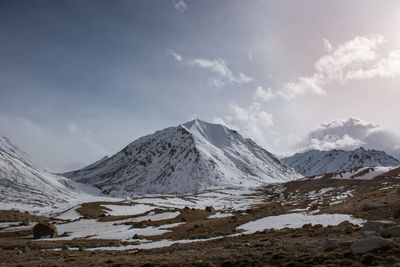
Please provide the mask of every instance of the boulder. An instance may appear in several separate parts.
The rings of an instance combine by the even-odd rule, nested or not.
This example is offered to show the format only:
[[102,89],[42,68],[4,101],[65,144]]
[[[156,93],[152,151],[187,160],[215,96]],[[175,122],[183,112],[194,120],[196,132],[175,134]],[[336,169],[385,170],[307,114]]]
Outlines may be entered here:
[[213,206],[207,206],[205,209],[205,211],[213,213],[215,212],[215,210]]
[[49,223],[37,223],[33,228],[33,234],[34,238],[38,238],[47,237],[53,238],[58,236],[58,232],[56,227],[53,224]]
[[355,242],[351,245],[351,249],[354,254],[361,254],[365,253],[379,249],[385,248],[389,246],[390,246],[391,242],[388,240],[381,237],[380,237],[374,236],[376,237],[369,237]]
[[374,231],[378,233],[380,232],[381,228],[387,228],[396,225],[396,223],[389,221],[369,221],[363,225],[363,231]]

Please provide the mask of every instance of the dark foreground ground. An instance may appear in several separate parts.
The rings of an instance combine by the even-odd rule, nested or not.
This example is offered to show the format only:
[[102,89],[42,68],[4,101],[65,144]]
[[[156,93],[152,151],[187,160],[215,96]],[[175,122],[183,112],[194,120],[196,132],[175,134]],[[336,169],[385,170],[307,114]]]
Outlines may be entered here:
[[[36,241],[30,238],[31,231],[7,232],[0,233],[0,266],[400,266],[400,238],[395,236],[384,236],[390,245],[364,253],[355,253],[350,246],[355,241],[365,239],[365,229],[358,226],[346,224],[347,225],[323,227],[319,225],[312,226],[306,225],[298,229],[267,230],[253,234],[234,237],[227,237],[211,241],[183,244],[176,244],[169,247],[148,250],[115,251],[87,250],[92,247],[115,246],[119,241],[112,240]],[[187,223],[164,236],[154,236],[154,240],[161,239],[204,238],[235,233],[236,226],[248,221],[267,216],[286,213],[291,209],[307,208],[322,213],[338,213],[349,214],[368,220],[389,220],[399,224],[400,192],[400,178],[381,177],[370,181],[321,179],[291,182],[283,185],[271,185],[258,193],[266,195],[265,203],[254,207],[250,210],[236,213],[231,217],[210,220],[205,218],[202,211],[181,209],[182,215],[175,220],[181,220],[184,215]],[[14,211],[1,211],[0,221],[13,221],[20,222],[28,216],[33,221],[50,220],[48,219]],[[88,210],[81,213],[91,213],[91,217],[96,217],[96,205],[87,205]],[[346,194],[352,192],[339,202],[333,200],[335,195]],[[310,194],[310,192],[317,192],[322,188],[332,188],[328,192],[321,194]],[[334,240],[335,246],[327,246],[327,239]],[[48,250],[62,247],[62,250]]]

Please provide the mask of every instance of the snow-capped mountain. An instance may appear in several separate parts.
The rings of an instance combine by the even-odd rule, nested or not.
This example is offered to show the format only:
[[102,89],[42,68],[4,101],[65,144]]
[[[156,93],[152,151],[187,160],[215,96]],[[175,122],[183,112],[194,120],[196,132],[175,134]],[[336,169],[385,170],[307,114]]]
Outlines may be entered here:
[[283,164],[274,156],[249,139],[245,139],[235,131],[221,125],[208,123],[198,120],[194,120],[178,126],[165,129],[143,137],[131,143],[121,151],[109,158],[104,158],[80,170],[62,174],[76,181],[95,185],[105,193],[116,196],[128,195],[132,193],[188,193],[215,186],[239,186],[246,187],[275,182],[282,182],[301,177],[293,169]]
[[71,202],[77,202],[77,199],[83,199],[85,195],[81,190],[83,186],[90,188],[84,185],[81,185],[66,178],[48,172],[35,165],[27,155],[14,145],[5,137],[0,137],[0,209],[16,207],[22,209],[29,207],[43,207],[42,211],[48,208],[56,208]]
[[297,172],[306,176],[343,171],[349,169],[360,167],[387,166],[391,166],[400,165],[399,161],[382,151],[372,150],[366,150],[361,147],[352,151],[338,150],[324,151],[316,150],[312,150],[302,153],[296,153],[295,155],[280,159],[284,162],[296,170]]

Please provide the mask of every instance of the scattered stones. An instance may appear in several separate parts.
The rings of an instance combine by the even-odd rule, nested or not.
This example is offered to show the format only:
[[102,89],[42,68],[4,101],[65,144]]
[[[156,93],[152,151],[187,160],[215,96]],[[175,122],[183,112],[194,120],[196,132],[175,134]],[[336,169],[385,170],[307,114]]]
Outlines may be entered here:
[[53,224],[49,223],[37,223],[33,228],[33,234],[34,238],[38,238],[47,237],[53,238],[58,236],[58,232],[56,227]]
[[205,211],[213,213],[215,212],[215,210],[213,206],[206,206]]
[[366,253],[371,251],[388,247],[391,243],[390,241],[381,237],[380,237],[374,236],[376,237],[369,237],[355,242],[351,245],[351,249],[354,254],[361,254]]
[[337,240],[333,239],[327,239],[324,244],[323,246],[323,250],[327,251],[329,250],[333,250],[340,247],[339,246],[339,245]]

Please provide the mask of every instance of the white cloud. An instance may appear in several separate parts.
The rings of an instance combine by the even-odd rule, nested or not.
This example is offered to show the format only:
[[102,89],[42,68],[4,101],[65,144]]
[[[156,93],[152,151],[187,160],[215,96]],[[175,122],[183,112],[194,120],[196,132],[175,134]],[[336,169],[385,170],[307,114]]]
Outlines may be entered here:
[[254,81],[252,78],[242,73],[235,75],[233,73],[229,68],[224,60],[220,59],[211,60],[200,58],[196,58],[198,59],[193,59],[189,61],[189,65],[194,65],[208,70],[214,73],[216,75],[210,79],[210,83],[217,87],[221,87],[228,83],[235,83],[239,84],[248,83]]
[[187,6],[187,5],[184,0],[173,0],[173,4],[174,8],[180,12],[181,13],[185,12],[188,7]]
[[181,55],[171,50],[167,50],[168,53],[174,57],[174,59],[186,65],[191,66],[196,66],[207,70],[213,73],[214,76],[209,78],[209,84],[215,87],[220,88],[224,86],[225,84],[230,83],[242,84],[247,83],[254,82],[254,79],[241,72],[239,74],[235,75],[227,65],[223,59],[217,59],[211,60],[202,58],[188,59],[185,58]]
[[260,144],[265,145],[266,143],[265,136],[265,132],[274,124],[273,115],[262,110],[260,104],[254,101],[248,108],[244,108],[234,103],[233,102],[230,106],[231,115],[225,117],[224,119],[220,118],[215,118],[213,122],[227,125],[229,127],[237,130],[245,136],[249,137]]
[[363,37],[357,37],[352,40],[342,44],[335,49],[327,39],[323,39],[324,47],[326,54],[317,60],[314,66],[315,71],[312,75],[299,77],[298,81],[285,84],[285,89],[278,93],[286,99],[291,99],[298,95],[301,95],[310,92],[322,95],[327,93],[323,88],[327,84],[334,82],[344,83],[350,80],[368,79],[377,77],[381,78],[392,77],[400,74],[400,50],[391,51],[386,58],[378,53],[378,48],[386,41],[381,35],[371,35]]
[[300,144],[301,150],[303,151],[311,149],[326,150],[339,149],[352,150],[361,146],[372,149],[382,150],[395,157],[400,158],[400,147],[395,146],[400,143],[400,136],[396,134],[389,129],[386,129],[376,124],[369,123],[356,118],[350,118],[345,120],[335,120],[327,124],[323,124],[309,133],[305,139]]
[[248,51],[248,58],[250,62],[253,62],[253,58],[254,52],[252,51]]
[[264,89],[260,86],[258,86],[253,96],[254,100],[262,100],[266,102],[267,102],[275,98],[277,96],[272,92],[271,88]]
[[176,59],[174,60],[176,60],[180,62],[183,60],[183,56],[173,51],[169,50],[166,51]]
[[323,38],[324,51],[326,52],[330,52],[333,48],[333,47],[328,39]]

